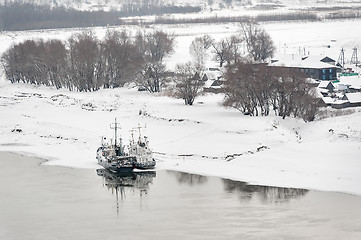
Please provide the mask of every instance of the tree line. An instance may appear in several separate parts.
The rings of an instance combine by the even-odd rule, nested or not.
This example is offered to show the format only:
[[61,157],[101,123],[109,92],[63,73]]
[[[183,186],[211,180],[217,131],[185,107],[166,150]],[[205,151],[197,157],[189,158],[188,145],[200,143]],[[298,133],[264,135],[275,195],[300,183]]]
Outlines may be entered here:
[[58,88],[66,88],[73,91],[95,91],[101,88],[111,88],[122,87],[126,83],[131,81],[151,92],[159,92],[167,76],[164,60],[174,49],[174,38],[162,31],[139,32],[133,37],[128,31],[108,31],[103,41],[98,40],[92,31],[84,31],[69,38],[66,43],[59,40],[29,40],[16,44],[10,48],[2,55],[1,60],[6,76],[12,83],[19,82],[41,85],[54,86]]
[[262,22],[295,21],[321,21],[322,19],[318,17],[316,13],[306,12],[296,12],[294,13],[289,13],[267,14],[261,14],[254,16],[219,16],[199,17],[189,18],[191,17],[183,18],[175,18],[171,16],[159,16],[154,19],[155,20],[147,23],[148,24],[183,24],[206,23],[223,23],[238,22],[253,21]]
[[84,27],[115,25],[123,24],[122,23],[121,17],[161,14],[174,13],[181,13],[198,12],[202,9],[198,7],[184,6],[174,6],[170,5],[166,6],[149,4],[142,4],[138,6],[134,5],[134,1],[129,1],[129,3],[124,3],[123,9],[119,11],[80,11],[75,9],[62,7],[52,7],[48,5],[40,5],[29,3],[15,2],[0,4],[0,31],[12,31],[25,30],[40,29],[61,28]]
[[95,91],[101,88],[112,88],[121,87],[130,82],[135,84],[138,88],[152,93],[159,92],[166,87],[175,96],[183,99],[186,105],[192,105],[195,99],[202,91],[204,83],[204,71],[208,57],[218,62],[221,69],[224,69],[222,92],[225,96],[223,105],[235,108],[244,113],[253,116],[267,116],[272,111],[284,118],[291,116],[300,117],[307,121],[313,121],[318,111],[318,106],[314,88],[308,81],[306,76],[300,71],[291,69],[271,67],[265,61],[273,56],[275,48],[269,35],[257,22],[247,22],[241,24],[239,32],[231,36],[216,41],[209,34],[194,38],[189,47],[191,58],[189,62],[177,65],[173,72],[169,72],[166,68],[165,59],[174,52],[174,37],[160,30],[145,32],[140,31],[133,35],[126,31],[109,30],[102,41],[96,38],[92,31],[86,31],[72,36],[65,42],[58,40],[29,40],[16,44],[10,48],[2,55],[1,60],[7,78],[13,83],[18,82],[67,88],[72,91]]

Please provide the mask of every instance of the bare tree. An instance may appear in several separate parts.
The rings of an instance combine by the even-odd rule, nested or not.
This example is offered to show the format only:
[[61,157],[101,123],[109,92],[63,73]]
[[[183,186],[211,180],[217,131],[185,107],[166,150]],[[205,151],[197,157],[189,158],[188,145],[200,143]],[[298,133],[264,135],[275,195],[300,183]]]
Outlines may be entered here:
[[151,93],[159,92],[161,91],[161,87],[165,84],[167,74],[165,66],[165,64],[160,62],[145,62],[143,65],[139,70],[140,76],[139,74],[138,83],[139,85]]
[[272,80],[272,78],[262,77],[268,75],[267,70],[264,66],[260,65],[256,65],[240,63],[241,64],[236,64],[229,67],[226,74],[227,81],[225,83],[224,87],[225,97],[224,106],[228,106],[233,107],[245,113],[255,116],[259,116],[259,107],[261,110],[262,115],[267,115],[269,111],[268,110],[268,106],[269,96],[264,96],[265,87],[262,83],[263,80]]
[[70,63],[69,70],[69,76],[74,83],[78,91],[91,91],[98,90],[102,84],[103,63],[101,57],[99,44],[93,32],[89,31],[85,31],[83,32],[72,36],[69,40]]
[[224,106],[233,107],[243,112],[253,116],[262,115],[268,115],[272,105],[276,114],[284,118],[289,116],[300,117],[306,121],[310,121],[314,120],[319,107],[314,88],[307,80],[306,76],[300,71],[292,69],[270,67],[264,64],[248,64],[241,63],[234,64],[227,68],[226,79],[223,90],[225,94],[225,98],[223,104]]
[[218,62],[220,67],[223,67],[223,65],[226,61],[228,53],[228,47],[227,43],[225,39],[218,41],[212,44],[214,54],[214,60]]
[[68,68],[67,55],[67,50],[64,43],[59,40],[50,40],[45,43],[45,50],[44,55],[45,65],[47,69],[47,72],[50,83],[58,89],[64,86],[69,88],[69,83],[67,80],[67,75],[66,73]]
[[193,105],[193,102],[200,92],[201,88],[204,84],[198,72],[197,72],[195,67],[190,62],[185,64],[177,65],[176,70],[176,75],[174,79],[175,79],[176,87],[175,87],[179,97],[183,98],[185,102],[186,105]]
[[230,36],[230,37],[223,39],[218,42],[214,42],[212,43],[214,56],[214,59],[220,63],[220,67],[222,67],[224,63],[227,63],[228,65],[239,62],[242,59],[240,51],[241,47],[242,39],[235,35]]
[[263,62],[267,59],[274,56],[275,48],[273,42],[271,38],[267,32],[257,23],[253,21],[249,21],[249,22],[241,24],[241,35],[245,43],[248,52],[254,62]]
[[214,41],[209,35],[205,34],[204,36],[195,38],[192,42],[190,46],[189,51],[194,60],[197,70],[203,70],[204,68],[207,57],[207,51],[212,45]]
[[18,46],[14,46],[4,52],[1,58],[1,62],[6,76],[11,82],[11,83],[20,82],[22,79],[21,72],[19,68],[20,58],[19,54],[17,50]]
[[139,32],[136,36],[135,44],[138,46],[139,51],[143,53],[144,59],[143,65],[140,69],[139,74],[137,81],[138,85],[142,86],[150,92],[160,92],[163,85],[165,83],[167,74],[164,61],[164,58],[168,56],[173,53],[174,49],[174,38],[162,31],[157,30],[157,31],[150,33],[144,34]]
[[283,118],[292,115],[296,117],[300,117],[308,121],[314,120],[315,116],[317,112],[318,108],[315,91],[314,87],[307,81],[307,77],[304,73],[298,70],[292,69],[283,68],[277,70],[277,83],[275,87],[274,94],[274,103],[276,103],[275,109],[277,114]]
[[174,52],[174,38],[168,34],[162,31],[158,30],[157,31],[145,35],[145,44],[146,50],[145,54],[148,59],[148,61],[155,62],[163,62],[164,58]]
[[239,37],[235,35],[233,35],[225,39],[226,47],[226,55],[225,59],[228,65],[234,64],[241,61],[242,59],[240,51],[241,49],[242,39]]
[[104,86],[105,88],[114,87],[122,87],[125,83],[130,81],[137,72],[139,68],[142,64],[144,59],[142,55],[138,49],[133,42],[131,37],[129,33],[125,31],[120,32],[118,31],[107,31],[104,42],[102,44],[102,51],[104,58],[105,63],[105,67],[104,74],[105,72]]

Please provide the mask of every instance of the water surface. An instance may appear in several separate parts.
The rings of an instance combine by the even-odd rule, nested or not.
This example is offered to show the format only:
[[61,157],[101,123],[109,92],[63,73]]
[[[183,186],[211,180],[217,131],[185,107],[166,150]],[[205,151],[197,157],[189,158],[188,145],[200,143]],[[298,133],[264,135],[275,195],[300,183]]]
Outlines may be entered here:
[[140,173],[124,176],[115,176],[104,170],[89,170],[39,165],[41,160],[8,153],[0,153],[0,239],[48,239],[221,239],[361,239],[361,197],[346,194],[260,186],[251,186],[245,183],[214,177],[208,177],[178,172],[163,171]]

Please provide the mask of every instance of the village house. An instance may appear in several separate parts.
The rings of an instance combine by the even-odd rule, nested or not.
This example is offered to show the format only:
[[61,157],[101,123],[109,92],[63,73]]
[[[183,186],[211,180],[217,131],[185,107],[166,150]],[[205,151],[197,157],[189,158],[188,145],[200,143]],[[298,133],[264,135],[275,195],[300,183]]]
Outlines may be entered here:
[[224,82],[224,80],[222,77],[223,75],[220,69],[218,68],[208,68],[206,69],[205,70],[202,79],[204,82],[203,90],[206,92],[220,93],[221,91],[222,86]]
[[323,96],[327,96],[331,93],[329,92],[333,92],[335,88],[332,82],[330,81],[321,81],[318,86],[319,90],[319,91],[322,95]]
[[317,80],[326,80],[328,81],[337,79],[337,73],[341,71],[341,68],[335,65],[335,60],[328,57],[318,56],[306,56],[296,55],[281,55],[277,58],[272,60],[269,66],[273,67],[298,69],[306,74],[310,78]]
[[343,100],[347,100],[349,103],[348,107],[360,107],[361,105],[361,92],[357,92],[353,93],[346,93],[343,98]]

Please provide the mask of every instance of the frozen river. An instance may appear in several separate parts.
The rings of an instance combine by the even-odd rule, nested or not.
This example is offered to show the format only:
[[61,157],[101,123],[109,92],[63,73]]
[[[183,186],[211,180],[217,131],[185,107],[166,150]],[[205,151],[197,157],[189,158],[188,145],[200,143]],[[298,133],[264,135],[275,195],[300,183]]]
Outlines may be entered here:
[[168,171],[137,173],[126,176],[114,176],[103,170],[89,170],[39,165],[43,160],[8,153],[0,153],[0,239],[12,240],[39,239],[171,239],[361,239],[361,197],[338,193],[310,191],[303,189],[293,189],[262,186],[250,186],[243,182],[238,182],[225,179]]

